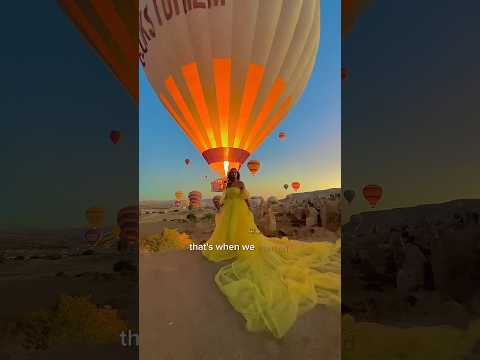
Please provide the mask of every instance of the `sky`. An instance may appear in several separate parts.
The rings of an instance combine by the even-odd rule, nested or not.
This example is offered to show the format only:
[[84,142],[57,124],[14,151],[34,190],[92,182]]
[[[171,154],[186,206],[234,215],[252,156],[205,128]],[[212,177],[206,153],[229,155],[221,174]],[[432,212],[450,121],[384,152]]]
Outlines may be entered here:
[[413,206],[430,203],[438,203],[461,198],[480,198],[480,180],[478,100],[478,80],[480,76],[480,48],[474,44],[478,44],[478,17],[480,2],[469,2],[459,6],[447,0],[438,0],[433,7],[429,2],[410,0],[398,2],[376,0],[361,16],[352,32],[347,37],[342,49],[342,63],[349,71],[349,77],[342,90],[342,185],[358,192],[349,210],[354,213],[370,210],[360,192],[365,184],[380,184],[384,189],[384,196],[376,210]]
[[[322,0],[321,5],[321,22],[320,45],[315,66],[311,78],[301,99],[280,125],[250,158],[261,160],[261,168],[256,177],[251,176],[246,168],[242,167],[242,179],[252,195],[283,197],[290,192],[283,189],[283,184],[298,180],[301,184],[301,191],[309,191],[340,187],[341,104],[340,63],[341,58],[340,43],[340,6],[337,0]],[[205,199],[213,195],[210,191],[210,182],[215,176],[201,155],[162,106],[141,69],[139,79],[140,87],[140,123],[139,127],[140,137],[139,165],[140,169],[140,200],[171,200],[175,191],[180,190],[187,193],[193,190],[201,191]],[[287,132],[286,140],[282,142],[277,139],[279,131]],[[185,167],[184,158],[192,159],[190,165]],[[208,176],[209,181],[204,180],[203,176]]]
[[[4,4],[0,17],[0,32],[4,49],[0,58],[0,100],[0,162],[2,166],[2,174],[0,182],[0,228],[42,228],[83,226],[85,222],[84,212],[88,207],[97,206],[105,208],[107,222],[114,221],[117,209],[138,201],[138,108],[104,63],[59,8],[56,1],[30,1],[26,12],[22,2],[11,1]],[[109,140],[109,132],[114,129],[122,131],[122,141],[114,147]],[[11,14],[22,14],[23,26],[18,26],[18,19]]]

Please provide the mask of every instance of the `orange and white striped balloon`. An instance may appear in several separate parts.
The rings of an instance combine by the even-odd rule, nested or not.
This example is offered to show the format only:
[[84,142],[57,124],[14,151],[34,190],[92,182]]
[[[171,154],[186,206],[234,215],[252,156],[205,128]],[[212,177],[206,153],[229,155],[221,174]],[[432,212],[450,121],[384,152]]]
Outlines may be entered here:
[[280,123],[299,99],[309,79],[314,66],[319,43],[320,27],[320,0],[178,0],[140,0],[139,41],[140,60],[146,75],[164,106],[214,171],[223,176],[233,167],[238,169]]
[[138,8],[139,4],[138,0],[113,1],[109,0],[57,0],[61,8],[72,21],[78,30],[93,47],[128,91],[133,100],[138,101],[138,54],[137,50]]

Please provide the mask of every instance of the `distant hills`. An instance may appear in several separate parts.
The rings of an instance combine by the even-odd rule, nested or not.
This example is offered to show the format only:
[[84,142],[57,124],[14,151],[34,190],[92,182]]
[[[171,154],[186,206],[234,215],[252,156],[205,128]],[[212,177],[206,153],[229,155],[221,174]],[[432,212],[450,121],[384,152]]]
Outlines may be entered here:
[[[284,199],[278,199],[280,200],[291,201],[289,200],[298,201],[302,201],[308,199],[317,198],[328,197],[332,194],[340,193],[341,189],[337,188],[331,188],[333,189],[319,190],[308,192],[301,192],[288,194]],[[140,208],[145,209],[163,209],[168,208],[174,206],[175,200],[167,200],[163,201],[157,200],[145,200],[140,202]],[[211,197],[206,199],[202,199],[202,206],[212,206],[212,201]],[[252,195],[252,197],[256,195]]]
[[468,212],[475,212],[480,214],[480,199],[459,199],[443,203],[419,205],[418,206],[366,212],[351,216],[349,223],[345,225],[344,231],[356,229],[355,231],[368,231],[374,226],[381,227],[395,227],[407,225],[415,225],[425,221],[432,223],[443,221],[453,220],[453,217],[456,213],[461,214]]

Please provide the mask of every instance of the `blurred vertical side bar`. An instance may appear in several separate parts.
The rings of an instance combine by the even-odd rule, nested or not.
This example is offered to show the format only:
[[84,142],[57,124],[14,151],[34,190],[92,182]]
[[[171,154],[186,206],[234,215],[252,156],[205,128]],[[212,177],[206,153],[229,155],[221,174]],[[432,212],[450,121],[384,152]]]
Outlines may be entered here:
[[0,115],[1,152],[0,162],[5,171],[0,182],[2,205],[0,212],[0,291],[2,295],[0,315],[0,358],[71,359],[138,359],[138,60],[138,1],[102,0],[59,0],[46,2],[29,2],[27,7],[17,2],[5,3],[0,16],[1,41],[9,50],[0,57],[1,98]]
[[342,184],[345,202],[342,218],[342,359],[475,359],[480,358],[480,186],[480,169],[478,157],[478,109],[480,49],[477,45],[479,2],[471,2],[459,4],[443,0],[432,2],[371,0],[342,0]]

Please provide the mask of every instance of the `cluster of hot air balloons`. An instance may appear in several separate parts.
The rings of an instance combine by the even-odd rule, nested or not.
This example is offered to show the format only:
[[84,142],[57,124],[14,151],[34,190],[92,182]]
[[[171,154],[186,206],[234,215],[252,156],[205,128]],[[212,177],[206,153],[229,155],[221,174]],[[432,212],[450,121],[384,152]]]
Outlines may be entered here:
[[130,206],[120,209],[117,215],[117,225],[114,226],[110,232],[106,232],[103,228],[105,216],[105,212],[103,208],[94,207],[88,208],[85,213],[85,216],[89,227],[84,234],[84,238],[89,246],[94,246],[102,242],[119,238],[126,240],[126,241],[130,247],[135,246],[138,241],[138,219],[139,213],[138,206]]

